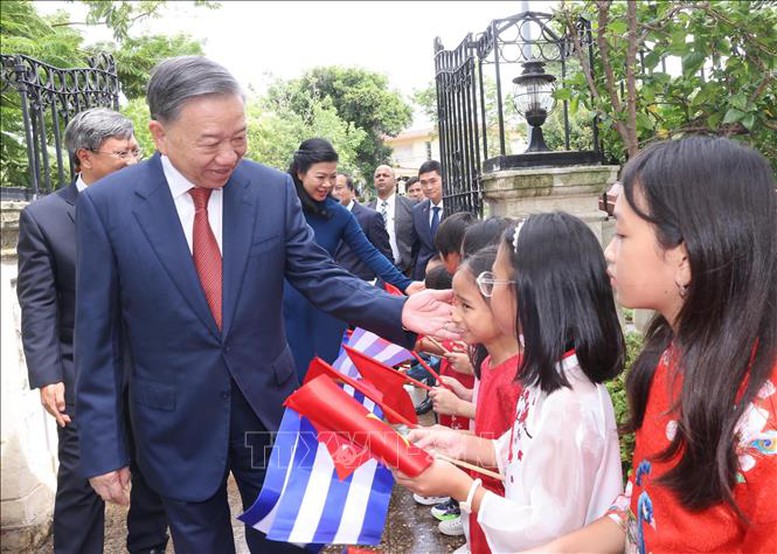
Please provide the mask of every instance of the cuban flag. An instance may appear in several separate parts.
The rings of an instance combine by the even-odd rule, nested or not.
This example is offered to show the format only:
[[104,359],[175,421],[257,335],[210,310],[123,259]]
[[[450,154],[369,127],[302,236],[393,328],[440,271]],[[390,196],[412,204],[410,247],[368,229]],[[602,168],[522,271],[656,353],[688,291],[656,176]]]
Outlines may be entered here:
[[[413,359],[413,355],[409,350],[390,342],[375,334],[360,328],[356,328],[351,335],[347,343],[349,347],[389,366],[394,366],[409,360]],[[332,365],[342,373],[350,377],[359,377],[359,372],[345,350],[341,348],[341,352]]]
[[[360,465],[345,479],[339,480],[332,456],[310,421],[292,409],[287,407],[271,455],[263,487],[254,505],[237,519],[267,534],[268,539],[306,545],[345,544],[376,545],[380,543],[394,482],[390,470],[372,458]],[[342,389],[379,418],[383,415],[373,402],[347,384]]]

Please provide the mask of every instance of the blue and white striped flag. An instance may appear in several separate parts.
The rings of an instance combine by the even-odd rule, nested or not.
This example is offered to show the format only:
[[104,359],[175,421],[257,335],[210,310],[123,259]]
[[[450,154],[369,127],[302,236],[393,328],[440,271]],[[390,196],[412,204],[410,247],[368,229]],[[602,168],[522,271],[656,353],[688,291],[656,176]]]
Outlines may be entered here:
[[[319,442],[317,433],[310,421],[287,407],[271,454],[263,487],[254,505],[238,519],[267,534],[268,539],[299,544],[354,544],[379,545],[385,523],[394,480],[390,472],[384,465],[372,459],[360,466],[347,478],[340,481],[337,476],[332,458],[325,445]],[[346,384],[344,390],[378,416],[382,416],[380,409],[370,400]]]
[[[361,352],[386,365],[393,366],[414,358],[411,352],[404,348],[388,341],[377,335],[361,328],[356,328],[347,343],[349,347]],[[345,351],[342,348],[339,356],[331,366],[349,377],[359,377],[358,371]]]

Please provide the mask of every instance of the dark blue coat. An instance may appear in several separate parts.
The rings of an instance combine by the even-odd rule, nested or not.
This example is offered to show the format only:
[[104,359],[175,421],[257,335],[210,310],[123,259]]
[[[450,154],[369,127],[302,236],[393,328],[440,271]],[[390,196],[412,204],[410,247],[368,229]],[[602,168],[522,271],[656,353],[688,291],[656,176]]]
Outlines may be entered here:
[[283,411],[282,402],[299,385],[282,320],[284,279],[321,308],[402,344],[412,344],[413,337],[401,329],[402,298],[390,297],[341,269],[313,239],[289,175],[245,160],[240,162],[223,191],[223,329],[219,333],[204,294],[157,154],[149,160],[110,175],[80,193],[77,205],[77,295],[75,349],[77,372],[76,409],[80,418],[83,472],[88,476],[101,475],[128,465],[129,453],[122,430],[121,387],[122,367],[117,355],[122,321],[125,327],[133,364],[129,377],[129,402],[139,464],[151,486],[163,496],[190,502],[204,501],[215,493],[225,476],[228,448],[232,379],[236,383],[267,430],[277,430]]
[[[310,362],[315,355],[330,363],[335,360],[339,351],[343,333],[351,319],[333,317],[316,308],[294,288],[287,286],[284,292],[284,313],[289,343],[291,347],[300,381],[304,376]],[[329,253],[333,255],[341,241],[348,245],[352,252],[383,280],[392,284],[403,290],[412,282],[402,274],[367,239],[353,215],[335,200],[330,197],[323,202],[330,217],[311,213],[305,213],[305,219],[314,232],[315,242]]]
[[[358,203],[354,202],[351,212],[359,224],[366,237],[384,257],[391,261],[393,257],[389,236],[384,224],[382,214]],[[374,280],[377,275],[345,242],[341,241],[334,254],[335,261],[351,273],[365,280]]]

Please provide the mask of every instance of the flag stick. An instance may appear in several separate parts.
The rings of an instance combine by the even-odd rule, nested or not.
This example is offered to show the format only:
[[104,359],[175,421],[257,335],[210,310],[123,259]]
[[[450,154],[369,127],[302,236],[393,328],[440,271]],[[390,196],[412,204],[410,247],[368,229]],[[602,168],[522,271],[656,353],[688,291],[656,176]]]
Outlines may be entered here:
[[449,457],[439,453],[435,453],[436,458],[453,464],[463,468],[468,469],[504,482],[504,477],[500,474],[467,462]]
[[[427,391],[431,391],[432,387],[412,378],[404,373],[397,371],[404,379],[410,383]],[[412,353],[415,355],[415,352]]]
[[428,335],[424,337],[429,341],[435,346],[441,350],[445,353],[451,353],[451,351],[444,347],[442,344],[432,337]]
[[426,370],[435,377],[435,378],[442,387],[452,392],[453,392],[452,388],[448,385],[442,381],[441,376],[431,368],[431,366],[424,361],[416,351],[410,351],[413,355]]

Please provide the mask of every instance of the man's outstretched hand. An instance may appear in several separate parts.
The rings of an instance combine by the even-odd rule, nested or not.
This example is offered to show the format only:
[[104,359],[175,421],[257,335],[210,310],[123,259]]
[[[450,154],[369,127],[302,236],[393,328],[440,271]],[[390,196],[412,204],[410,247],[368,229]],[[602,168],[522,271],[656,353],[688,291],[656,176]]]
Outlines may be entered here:
[[409,296],[402,311],[402,324],[404,328],[417,333],[445,339],[460,340],[460,332],[451,321],[453,294],[451,290],[432,290],[428,289]]

